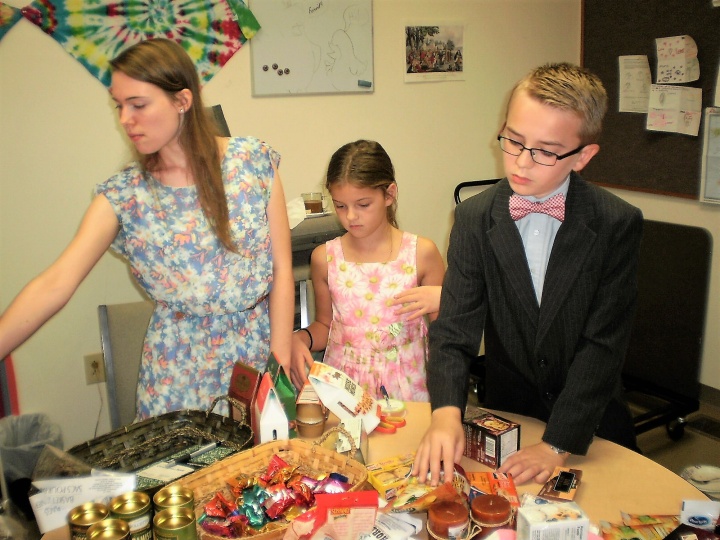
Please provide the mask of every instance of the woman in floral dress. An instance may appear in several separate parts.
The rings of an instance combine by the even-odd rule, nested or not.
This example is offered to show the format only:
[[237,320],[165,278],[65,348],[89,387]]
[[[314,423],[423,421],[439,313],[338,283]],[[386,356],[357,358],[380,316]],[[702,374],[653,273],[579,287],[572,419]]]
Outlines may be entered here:
[[0,357],[14,349],[65,305],[87,274],[109,247],[128,259],[134,276],[156,305],[145,339],[137,393],[137,416],[142,418],[184,408],[207,408],[215,397],[226,394],[234,361],[241,361],[263,370],[271,349],[281,363],[289,368],[294,295],[289,229],[283,191],[277,170],[280,155],[255,138],[217,138],[212,120],[203,107],[196,68],[181,46],[170,40],[148,40],[129,48],[111,62],[113,72],[110,93],[117,106],[120,122],[135,148],[136,160],[96,188],[96,194],[73,240],[54,264],[28,284],[0,318]]

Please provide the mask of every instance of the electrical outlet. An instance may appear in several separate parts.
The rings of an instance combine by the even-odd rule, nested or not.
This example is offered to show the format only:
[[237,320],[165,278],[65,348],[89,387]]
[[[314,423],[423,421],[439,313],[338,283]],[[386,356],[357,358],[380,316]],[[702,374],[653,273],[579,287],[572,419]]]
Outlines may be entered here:
[[102,353],[95,353],[95,354],[84,355],[84,362],[86,381],[87,385],[98,383],[105,382],[106,378]]

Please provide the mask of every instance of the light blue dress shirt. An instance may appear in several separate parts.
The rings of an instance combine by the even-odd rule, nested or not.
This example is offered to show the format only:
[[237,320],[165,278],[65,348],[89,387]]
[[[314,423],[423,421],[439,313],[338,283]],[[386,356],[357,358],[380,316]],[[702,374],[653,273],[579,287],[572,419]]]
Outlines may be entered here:
[[[540,306],[547,266],[557,232],[562,223],[549,215],[541,213],[530,213],[525,217],[515,222],[522,239],[538,303]],[[522,197],[532,202],[542,202],[559,193],[567,197],[570,174],[559,188],[547,196],[541,199],[532,196]]]

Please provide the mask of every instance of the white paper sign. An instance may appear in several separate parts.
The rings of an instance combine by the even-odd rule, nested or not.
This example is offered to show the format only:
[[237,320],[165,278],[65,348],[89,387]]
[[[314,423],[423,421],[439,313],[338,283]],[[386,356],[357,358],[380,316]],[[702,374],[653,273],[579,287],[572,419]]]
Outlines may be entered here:
[[308,379],[324,405],[341,420],[349,418],[361,418],[364,431],[369,435],[380,423],[378,402],[355,381],[342,372],[322,362],[315,362],[309,372]]
[[697,57],[698,48],[692,37],[685,35],[656,39],[657,61],[657,84],[670,84],[691,82],[699,79],[700,69]]
[[699,127],[702,114],[702,88],[680,87],[669,85],[652,85],[651,88],[646,129],[656,131],[673,132],[697,136],[699,131]]
[[32,481],[32,485],[40,491],[29,498],[40,532],[44,534],[67,524],[67,515],[75,507],[88,502],[99,502],[107,504],[114,496],[133,491],[136,487],[136,476],[132,474],[113,474],[107,475],[73,477]]
[[643,55],[619,56],[619,112],[633,112],[646,113],[648,110],[648,105],[651,81],[651,75],[647,56]]

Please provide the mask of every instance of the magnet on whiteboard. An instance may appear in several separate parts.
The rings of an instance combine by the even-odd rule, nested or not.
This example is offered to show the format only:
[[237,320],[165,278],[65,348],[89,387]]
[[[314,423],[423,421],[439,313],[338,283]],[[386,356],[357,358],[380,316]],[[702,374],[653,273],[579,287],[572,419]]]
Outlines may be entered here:
[[372,83],[370,81],[362,80],[358,80],[358,86],[363,87],[372,87]]

